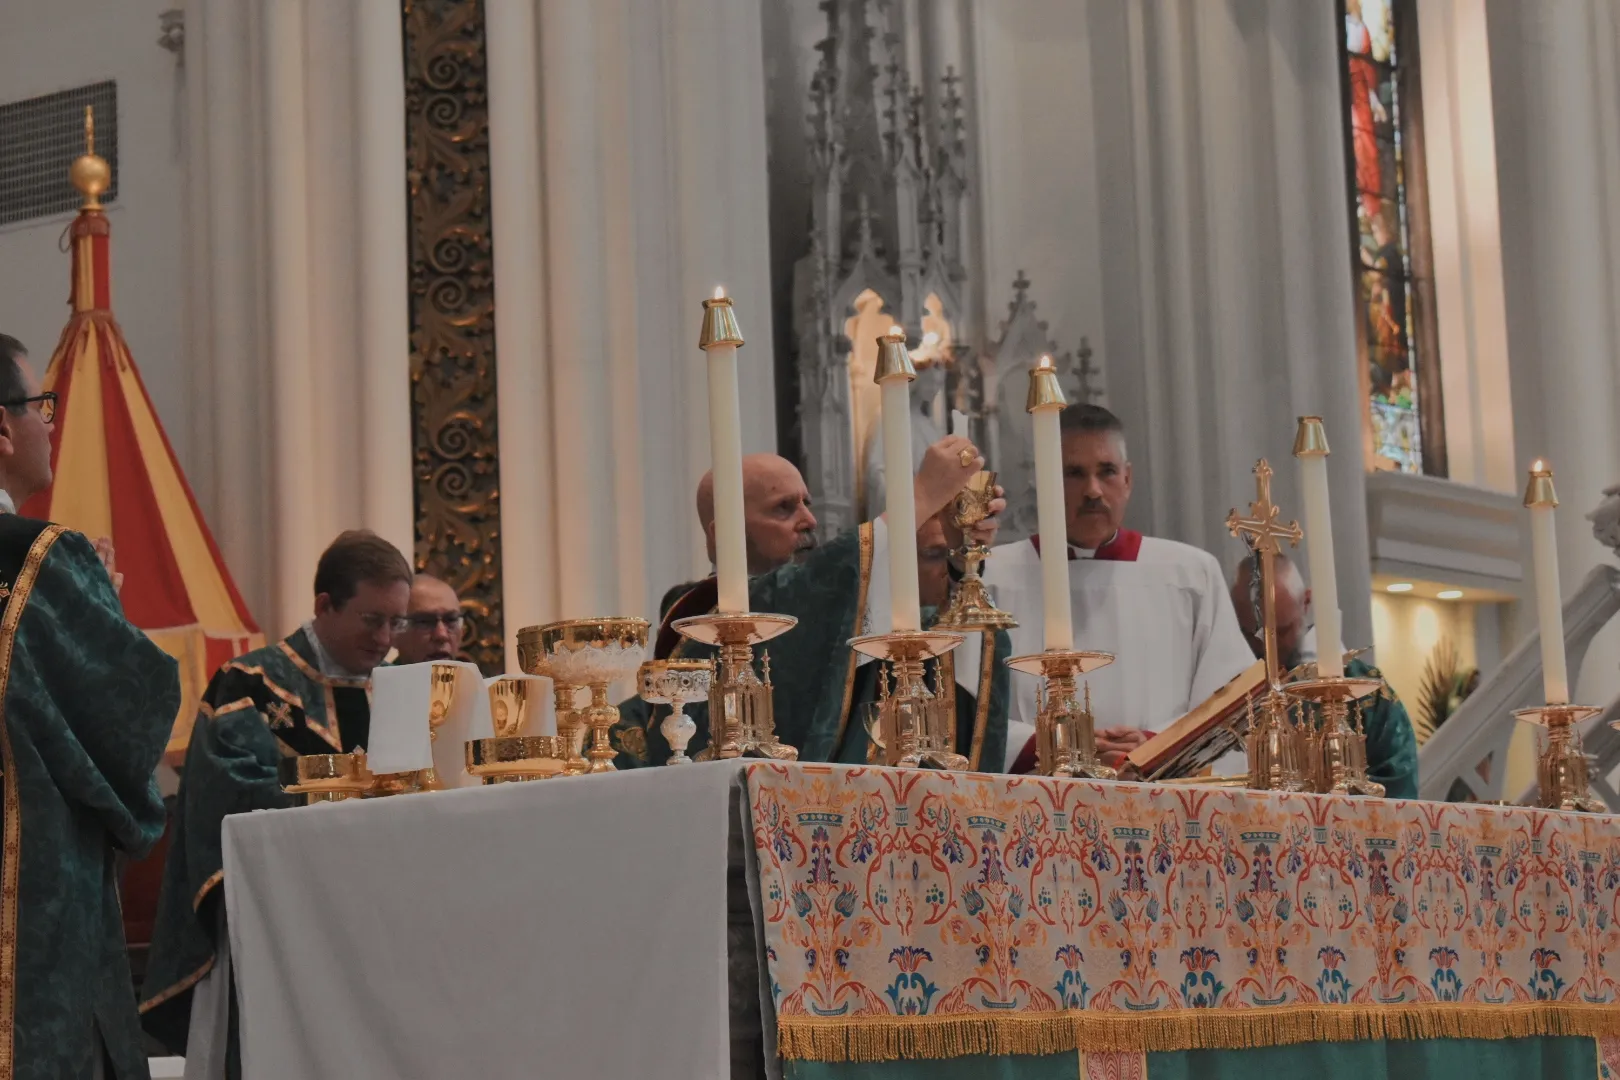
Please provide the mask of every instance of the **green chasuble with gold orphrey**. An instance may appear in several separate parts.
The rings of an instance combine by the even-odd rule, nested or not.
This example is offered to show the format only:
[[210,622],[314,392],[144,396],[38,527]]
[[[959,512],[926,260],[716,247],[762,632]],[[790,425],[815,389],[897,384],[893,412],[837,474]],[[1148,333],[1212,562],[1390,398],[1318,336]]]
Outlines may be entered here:
[[0,516],[0,679],[5,721],[0,727],[0,756],[3,760],[3,852],[0,856],[0,1080],[91,1080],[102,1046],[116,1078],[148,1075],[123,935],[113,849],[141,858],[162,836],[165,808],[153,777],[181,701],[176,662],[124,617],[118,595],[88,539],[57,526],[5,513]]
[[182,772],[170,850],[164,871],[141,1009],[147,1030],[175,1052],[185,1053],[192,989],[212,967],[223,899],[222,824],[226,815],[292,805],[281,789],[280,762],[283,757],[351,751],[366,744],[369,733],[369,680],[329,678],[319,671],[315,651],[304,629],[282,641],[233,659],[216,673],[204,693]]
[[[847,642],[862,633],[874,550],[874,529],[870,523],[836,537],[804,559],[750,580],[751,609],[797,617],[798,626],[756,649],[756,657],[769,653],[777,739],[799,749],[799,761],[867,762],[869,739],[861,719],[862,705],[876,699],[877,663],[862,664]],[[1009,689],[1007,634],[984,634],[979,669],[969,681],[980,687],[977,696],[955,687],[957,707],[956,750],[971,757],[972,767],[999,770],[1004,759]],[[621,718],[612,733],[619,768],[664,764],[672,753],[659,727],[670,711],[635,698],[620,704]],[[718,650],[679,636],[671,626],[677,619],[712,612],[715,599],[714,578],[666,594],[655,652],[660,658],[715,659]],[[698,703],[685,709],[698,728],[686,751],[694,756],[710,742],[707,703]],[[941,684],[954,684],[949,665]]]

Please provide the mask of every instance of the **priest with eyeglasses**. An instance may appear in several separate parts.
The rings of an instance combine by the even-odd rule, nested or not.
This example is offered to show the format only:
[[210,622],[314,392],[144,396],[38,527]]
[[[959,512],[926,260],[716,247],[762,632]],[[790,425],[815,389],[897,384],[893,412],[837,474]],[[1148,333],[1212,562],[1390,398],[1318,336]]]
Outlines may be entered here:
[[441,627],[459,641],[459,605],[446,607],[443,596],[427,584],[416,622],[411,614],[415,576],[405,557],[391,544],[368,530],[342,533],[321,556],[314,576],[314,616],[285,639],[227,662],[212,678],[200,705],[181,777],[141,1006],[145,1028],[174,1052],[188,1057],[188,1075],[237,1075],[235,1008],[229,992],[228,953],[223,900],[222,824],[226,815],[291,805],[281,789],[279,766],[283,757],[351,752],[368,744],[370,675],[399,643],[409,640],[427,650],[443,647]]

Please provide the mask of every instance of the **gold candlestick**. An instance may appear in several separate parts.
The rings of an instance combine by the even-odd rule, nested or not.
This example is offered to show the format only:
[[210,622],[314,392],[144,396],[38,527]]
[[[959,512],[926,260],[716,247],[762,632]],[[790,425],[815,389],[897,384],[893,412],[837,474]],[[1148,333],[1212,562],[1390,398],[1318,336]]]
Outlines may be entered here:
[[960,770],[967,768],[970,759],[954,750],[955,730],[954,686],[939,685],[931,692],[924,679],[925,659],[940,656],[958,647],[966,638],[963,634],[937,631],[905,631],[859,637],[849,641],[853,650],[883,661],[881,691],[874,740],[883,749],[884,763],[896,767]]
[[1537,766],[1540,806],[1548,809],[1597,813],[1608,813],[1608,806],[1592,793],[1589,786],[1587,762],[1576,725],[1602,711],[1589,705],[1549,704],[1543,706],[1517,710],[1514,717],[1546,728],[1546,742],[1538,755]]
[[685,637],[720,649],[718,672],[712,681],[709,696],[710,747],[703,753],[712,758],[761,757],[783,760],[797,760],[798,750],[777,740],[774,728],[774,708],[768,674],[763,682],[754,671],[752,647],[792,629],[799,620],[790,616],[761,613],[717,613],[680,619],[672,626]]
[[1365,736],[1351,724],[1349,703],[1376,693],[1383,684],[1377,679],[1338,677],[1294,681],[1283,688],[1289,696],[1316,703],[1321,707],[1323,719],[1320,729],[1307,718],[1299,726],[1305,751],[1302,767],[1312,781],[1310,787],[1317,792],[1382,797],[1385,793],[1384,786],[1370,779],[1366,773]]
[[1264,457],[1255,464],[1256,496],[1245,518],[1233,508],[1226,522],[1232,536],[1242,538],[1261,558],[1263,632],[1268,690],[1257,718],[1251,713],[1251,728],[1246,743],[1250,787],[1257,790],[1305,791],[1308,786],[1302,754],[1300,732],[1290,720],[1287,698],[1282,689],[1275,620],[1275,557],[1281,553],[1281,539],[1296,547],[1303,535],[1299,522],[1280,523],[1280,510],[1271,500],[1270,483],[1273,472]]
[[1042,678],[1041,704],[1036,717],[1037,769],[1042,775],[1111,780],[1117,778],[1117,770],[1101,763],[1097,756],[1094,715],[1091,710],[1088,684],[1081,697],[1077,683],[1079,677],[1112,663],[1115,657],[1108,653],[1072,650],[1049,650],[1044,652],[1009,658],[1006,663],[1015,670]]
[[995,497],[996,475],[995,471],[979,471],[952,502],[952,520],[958,528],[964,530],[964,547],[957,552],[965,561],[964,577],[956,586],[949,605],[936,624],[938,629],[983,631],[1014,628],[1018,624],[1011,614],[995,608],[979,575],[980,564],[991,553],[989,548],[967,539],[965,530],[990,517],[990,505]]

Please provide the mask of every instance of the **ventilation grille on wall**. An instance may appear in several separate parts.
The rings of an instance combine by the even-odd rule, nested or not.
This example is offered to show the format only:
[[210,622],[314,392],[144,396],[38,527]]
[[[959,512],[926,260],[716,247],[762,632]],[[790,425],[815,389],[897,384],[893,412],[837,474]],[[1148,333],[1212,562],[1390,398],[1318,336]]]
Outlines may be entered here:
[[115,200],[119,191],[116,82],[108,80],[0,106],[0,226],[78,209],[83,199],[69,181],[69,166],[84,150],[84,107],[94,107],[95,151],[111,165],[112,184],[100,199],[105,204]]

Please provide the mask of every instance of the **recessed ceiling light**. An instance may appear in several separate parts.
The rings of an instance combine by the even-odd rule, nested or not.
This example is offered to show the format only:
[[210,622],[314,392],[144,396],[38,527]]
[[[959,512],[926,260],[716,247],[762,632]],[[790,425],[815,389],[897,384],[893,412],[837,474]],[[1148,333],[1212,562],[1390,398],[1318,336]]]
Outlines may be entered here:
[[1387,586],[1387,591],[1391,593],[1402,593],[1411,592],[1415,586],[1411,583],[1405,582],[1393,583]]
[[1462,590],[1458,589],[1447,589],[1439,591],[1436,595],[1439,599],[1446,600],[1454,600],[1462,598],[1464,594]]

